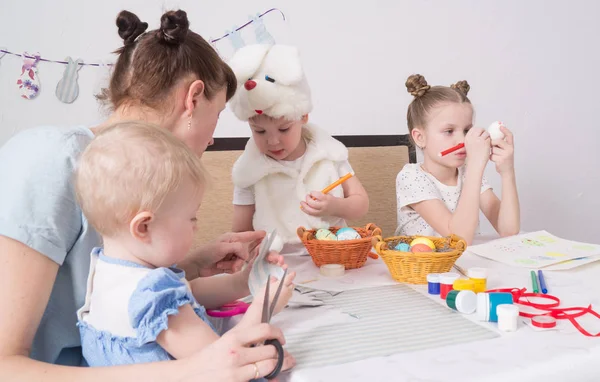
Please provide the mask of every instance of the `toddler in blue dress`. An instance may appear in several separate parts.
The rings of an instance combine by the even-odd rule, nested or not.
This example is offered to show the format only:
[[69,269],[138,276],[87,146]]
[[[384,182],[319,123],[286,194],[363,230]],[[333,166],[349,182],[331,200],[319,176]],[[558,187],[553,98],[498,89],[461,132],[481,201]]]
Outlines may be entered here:
[[[247,282],[251,265],[236,274],[199,278],[189,282],[185,278],[185,273],[173,265],[182,261],[191,248],[196,227],[196,215],[205,189],[207,177],[198,157],[167,130],[138,122],[129,122],[112,126],[100,132],[82,154],[76,173],[75,186],[78,199],[85,216],[103,237],[103,247],[92,250],[85,303],[77,312],[83,355],[90,366],[122,365],[182,358],[193,354],[216,340],[219,336],[207,318],[205,308],[215,308],[249,294]],[[263,298],[257,296],[238,325],[254,324],[260,321]],[[276,311],[280,311],[292,295],[294,274],[290,273],[286,278]]]

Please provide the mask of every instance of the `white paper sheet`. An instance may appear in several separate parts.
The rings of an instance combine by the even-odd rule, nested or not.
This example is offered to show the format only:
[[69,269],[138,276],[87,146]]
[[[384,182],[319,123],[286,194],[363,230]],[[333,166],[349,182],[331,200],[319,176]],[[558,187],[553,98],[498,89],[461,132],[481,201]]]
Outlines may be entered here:
[[[468,247],[469,251],[483,257],[513,266],[536,269],[551,266],[555,266],[554,270],[563,269],[570,269],[588,263],[593,259],[600,259],[600,245],[577,242],[563,239],[544,231],[538,231],[496,240],[483,244]],[[588,260],[568,261],[584,258]]]

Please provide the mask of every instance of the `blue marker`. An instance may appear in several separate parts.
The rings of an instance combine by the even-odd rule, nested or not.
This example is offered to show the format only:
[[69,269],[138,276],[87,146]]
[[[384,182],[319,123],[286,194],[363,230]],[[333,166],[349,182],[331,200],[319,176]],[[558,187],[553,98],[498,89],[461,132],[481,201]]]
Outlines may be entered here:
[[547,288],[544,277],[541,270],[538,270],[538,277],[541,291],[543,294],[547,294],[548,291]]

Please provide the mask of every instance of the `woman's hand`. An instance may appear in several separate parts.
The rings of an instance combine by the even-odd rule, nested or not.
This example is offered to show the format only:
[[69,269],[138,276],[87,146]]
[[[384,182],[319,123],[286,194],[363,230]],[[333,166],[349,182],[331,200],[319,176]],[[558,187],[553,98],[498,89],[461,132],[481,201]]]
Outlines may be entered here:
[[[275,369],[277,362],[277,353],[275,347],[271,345],[251,347],[251,345],[262,343],[269,339],[277,339],[284,346],[285,340],[281,331],[276,327],[266,324],[258,324],[250,327],[246,326],[239,328],[235,327],[226,333],[218,340],[207,347],[199,353],[185,360],[185,376],[178,381],[183,382],[193,382],[201,380],[241,382],[264,377]],[[295,359],[288,353],[284,351],[284,359],[282,371],[288,370],[295,365]]]
[[220,236],[214,241],[199,248],[188,256],[179,266],[186,271],[186,277],[189,279],[210,276],[222,273],[235,273],[242,269],[243,265],[252,258],[259,246],[265,235],[265,231],[248,231],[236,233],[229,232]]

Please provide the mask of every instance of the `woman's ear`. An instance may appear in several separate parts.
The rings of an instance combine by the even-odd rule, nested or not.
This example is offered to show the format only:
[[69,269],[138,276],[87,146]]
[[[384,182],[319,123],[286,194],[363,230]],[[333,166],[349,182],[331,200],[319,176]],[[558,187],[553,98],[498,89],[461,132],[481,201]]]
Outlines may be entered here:
[[309,119],[309,118],[308,114],[306,114],[302,116],[302,123],[304,124],[308,123]]
[[205,86],[204,82],[201,80],[196,80],[190,84],[185,100],[185,108],[187,116],[192,114],[199,101],[199,97],[204,94]]
[[136,239],[146,243],[150,243],[150,229],[149,225],[154,219],[154,214],[148,211],[144,211],[139,213],[131,220],[130,225],[130,234]]
[[426,137],[424,131],[420,128],[414,128],[411,132],[411,136],[416,145],[421,149],[424,149],[426,145]]

